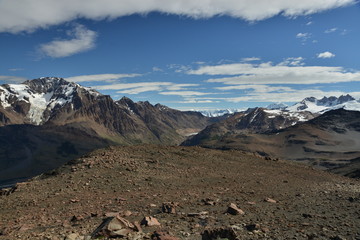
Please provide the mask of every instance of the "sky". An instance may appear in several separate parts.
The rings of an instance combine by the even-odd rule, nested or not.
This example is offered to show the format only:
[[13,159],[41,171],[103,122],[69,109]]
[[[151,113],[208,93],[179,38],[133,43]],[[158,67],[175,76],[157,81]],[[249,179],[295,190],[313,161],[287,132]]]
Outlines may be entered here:
[[200,110],[233,108],[242,109],[282,102],[290,105],[307,97],[339,96],[347,93],[360,99],[360,2],[355,0],[196,0],[62,0],[0,0],[0,84],[20,83],[26,80],[42,77],[61,77],[111,96],[115,100],[125,96],[137,101],[148,101],[153,104],[160,103],[179,110]]

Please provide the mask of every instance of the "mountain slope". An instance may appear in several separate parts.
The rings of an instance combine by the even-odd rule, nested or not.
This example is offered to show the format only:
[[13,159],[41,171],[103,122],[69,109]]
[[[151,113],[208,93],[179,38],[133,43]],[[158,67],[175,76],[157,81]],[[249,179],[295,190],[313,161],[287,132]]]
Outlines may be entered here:
[[62,126],[52,127],[28,125],[11,125],[0,128],[0,184],[11,184],[45,172],[60,166],[68,161],[95,149],[107,146],[112,143],[101,138],[94,132],[84,130],[68,126]]
[[[359,124],[360,112],[356,111],[349,111],[342,109],[327,112],[320,116],[311,120],[280,130],[269,132],[229,130],[229,128],[223,121],[209,126],[197,135],[184,142],[183,145],[199,145],[205,147],[227,149],[236,149],[253,152],[264,156],[305,162],[311,165],[317,166],[324,169],[328,169],[347,165],[360,156],[360,128]],[[229,119],[225,122],[229,123]]]

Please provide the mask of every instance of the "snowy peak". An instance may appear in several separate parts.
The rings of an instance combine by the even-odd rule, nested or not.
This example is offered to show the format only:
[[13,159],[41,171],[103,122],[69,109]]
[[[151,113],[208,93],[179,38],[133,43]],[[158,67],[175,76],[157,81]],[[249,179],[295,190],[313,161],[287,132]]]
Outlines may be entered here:
[[202,110],[197,112],[199,112],[203,115],[207,117],[218,117],[229,114],[233,114],[235,113],[245,111],[242,109],[218,109],[214,110]]
[[42,78],[30,80],[25,81],[23,84],[29,86],[29,88],[33,91],[38,93],[42,93],[55,92],[55,91],[65,87],[72,86],[70,87],[76,88],[78,85],[74,83],[65,81],[63,78],[49,77],[42,77]]
[[72,104],[75,96],[78,95],[79,90],[87,92],[91,95],[101,95],[96,91],[84,88],[75,83],[69,82],[61,78],[49,77],[25,81],[23,84],[6,84],[0,86],[0,104],[4,109],[8,109],[25,115],[25,122],[32,124],[39,125],[45,122],[50,118],[52,111],[60,108],[68,104]]
[[292,112],[307,111],[314,113],[323,113],[332,110],[342,108],[349,110],[353,110],[360,111],[360,103],[353,98],[352,96],[348,95],[343,95],[339,97],[332,96],[330,97],[324,97],[321,99],[317,99],[314,97],[310,97],[306,98],[300,102],[293,105],[285,109]]

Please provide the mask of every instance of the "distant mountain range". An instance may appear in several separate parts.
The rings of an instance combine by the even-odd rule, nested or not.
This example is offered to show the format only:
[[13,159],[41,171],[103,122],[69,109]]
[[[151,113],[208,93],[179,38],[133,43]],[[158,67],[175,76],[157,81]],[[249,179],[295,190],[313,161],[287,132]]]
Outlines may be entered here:
[[244,111],[244,109],[217,109],[213,110],[199,110],[200,113],[207,117],[218,117],[226,115],[234,114],[235,113]]
[[308,111],[292,112],[256,108],[243,113],[237,113],[222,121],[213,124],[207,127],[196,135],[186,140],[182,145],[192,146],[196,145],[208,148],[227,149],[235,149],[253,153],[265,157],[272,159],[278,158],[303,162],[322,169],[327,169],[348,176],[360,178],[360,111],[352,111],[341,108],[327,111],[322,114],[314,114]]
[[[323,113],[327,111],[343,108],[347,110],[360,111],[360,100],[356,100],[356,99],[349,95],[343,95],[339,97],[332,96],[330,97],[323,97],[322,99],[318,99],[314,97],[308,97],[297,103],[291,106],[289,106],[283,103],[273,103],[263,108],[270,110],[280,110],[290,112],[300,112],[307,111],[313,113]],[[223,115],[227,115],[247,111],[243,109],[218,109],[216,110],[199,110],[198,112],[202,113],[204,116],[213,117],[218,117]]]
[[321,99],[317,99],[313,97],[310,97],[306,98],[300,102],[295,104],[291,106],[284,109],[292,112],[301,111],[308,111],[314,113],[323,113],[327,111],[343,108],[347,110],[360,111],[360,101],[356,99],[349,95],[343,95],[339,97],[338,98],[333,96],[331,97],[324,97]]

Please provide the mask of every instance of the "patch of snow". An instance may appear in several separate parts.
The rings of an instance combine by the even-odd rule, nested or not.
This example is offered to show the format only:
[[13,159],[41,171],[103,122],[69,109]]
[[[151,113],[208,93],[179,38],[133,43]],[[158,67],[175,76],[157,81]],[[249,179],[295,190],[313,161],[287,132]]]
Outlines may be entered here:
[[222,116],[228,114],[233,114],[237,112],[241,112],[245,110],[243,109],[216,109],[212,110],[195,110],[203,115],[207,117],[217,117]]
[[185,135],[187,137],[194,136],[198,134],[198,132],[193,132],[195,133],[189,133]]
[[8,89],[6,89],[1,86],[0,87],[0,103],[3,107],[4,108],[11,107],[11,104],[9,103],[9,99],[10,93],[6,90]]

